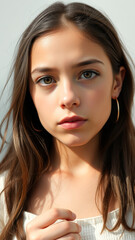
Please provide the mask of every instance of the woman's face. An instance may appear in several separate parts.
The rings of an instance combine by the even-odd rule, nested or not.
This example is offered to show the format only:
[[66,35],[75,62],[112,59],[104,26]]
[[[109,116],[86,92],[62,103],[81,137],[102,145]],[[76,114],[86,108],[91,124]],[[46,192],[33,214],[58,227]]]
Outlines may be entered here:
[[98,137],[100,131],[105,124],[109,117],[111,112],[111,99],[117,97],[118,97],[122,83],[120,83],[121,80],[119,76],[113,76],[111,64],[109,59],[100,45],[89,39],[73,25],[69,25],[69,27],[64,27],[56,31],[44,35],[36,40],[33,45],[31,52],[31,69],[30,92],[40,120],[44,128],[59,141],[68,146],[80,146],[89,143],[94,137]]

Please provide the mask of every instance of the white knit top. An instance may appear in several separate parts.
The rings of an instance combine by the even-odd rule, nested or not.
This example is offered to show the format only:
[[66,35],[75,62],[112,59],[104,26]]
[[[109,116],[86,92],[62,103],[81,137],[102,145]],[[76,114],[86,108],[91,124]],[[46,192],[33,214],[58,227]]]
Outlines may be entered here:
[[[109,231],[105,229],[101,235],[101,233],[103,222],[102,216],[97,216],[95,217],[85,218],[73,220],[77,223],[82,227],[81,234],[82,240],[135,240],[135,232],[129,232],[124,229],[123,229],[121,225],[116,231],[110,232]],[[1,233],[4,226],[8,220],[8,217],[5,204],[4,195],[3,193],[0,198],[0,233]],[[109,213],[108,212],[107,227],[110,229],[114,226],[117,220],[117,216],[119,211],[119,209],[117,209],[113,211]],[[24,229],[26,229],[26,224],[37,216],[33,214],[25,211],[24,214]],[[131,226],[132,220],[132,212],[129,210],[126,216],[126,219],[129,226]],[[0,178],[0,193],[4,186],[4,180],[5,178],[4,173]],[[12,240],[17,240],[15,236]],[[59,220],[55,222],[62,221],[64,220]]]
[[[135,240],[135,232],[129,232],[125,230],[124,231],[121,225],[118,230],[111,232],[105,229],[101,235],[101,233],[103,222],[102,216],[97,216],[95,217],[85,218],[73,220],[77,223],[82,227],[81,233],[80,233],[82,238],[80,239],[85,240]],[[117,209],[109,213],[108,214],[107,227],[111,229],[115,224],[117,220],[117,216],[119,209]],[[26,224],[34,218],[37,216],[33,214],[28,212],[24,212],[24,229],[26,226]],[[132,215],[130,211],[129,211],[127,215],[127,220],[129,225],[131,225]],[[55,222],[58,222],[63,220],[59,220]]]

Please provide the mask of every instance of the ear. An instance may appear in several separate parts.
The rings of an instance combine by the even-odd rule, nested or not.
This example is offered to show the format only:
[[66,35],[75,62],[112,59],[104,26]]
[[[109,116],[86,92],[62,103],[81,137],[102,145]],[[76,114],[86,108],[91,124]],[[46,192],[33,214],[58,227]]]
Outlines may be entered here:
[[118,98],[122,88],[124,77],[125,79],[125,73],[126,71],[124,67],[122,66],[121,66],[118,74],[115,75],[114,78],[112,89],[112,98],[114,99]]

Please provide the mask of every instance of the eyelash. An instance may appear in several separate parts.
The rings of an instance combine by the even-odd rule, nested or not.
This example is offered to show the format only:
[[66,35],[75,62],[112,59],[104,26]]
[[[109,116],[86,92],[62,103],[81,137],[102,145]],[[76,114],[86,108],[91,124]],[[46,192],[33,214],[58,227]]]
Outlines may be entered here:
[[[48,78],[50,78],[55,82],[52,76],[46,75],[48,76],[44,76],[40,78],[36,81],[36,84],[40,83],[43,87],[43,84],[41,83],[42,79],[43,81]],[[52,82],[48,84],[43,83],[46,85],[46,86],[52,84]]]
[[96,76],[99,76],[99,72],[98,72],[94,70],[83,70],[79,76],[79,78],[80,78],[82,74],[86,73],[90,73],[91,75],[94,74],[95,74],[95,76],[91,78],[92,77],[86,78],[84,79],[92,79]]
[[[42,86],[50,86],[51,84],[56,82],[53,78],[52,76],[48,75],[46,76],[44,76],[40,78],[36,81],[36,84],[40,83]],[[98,72],[94,70],[84,70],[80,73],[79,78],[80,80],[81,78],[81,76],[86,73],[90,73],[91,75],[95,74],[94,75],[92,78],[91,76],[87,78],[86,77],[84,78],[85,80],[89,79],[93,79],[95,76],[99,76],[99,72]],[[48,78],[49,78],[52,80],[53,80],[53,82],[46,84],[44,83],[46,82],[42,83],[41,84],[42,79],[43,81]]]

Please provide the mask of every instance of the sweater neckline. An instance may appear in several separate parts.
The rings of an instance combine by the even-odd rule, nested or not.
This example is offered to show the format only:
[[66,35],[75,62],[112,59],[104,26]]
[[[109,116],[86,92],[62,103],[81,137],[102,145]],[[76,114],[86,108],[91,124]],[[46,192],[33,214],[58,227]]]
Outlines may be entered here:
[[[93,223],[98,222],[103,222],[103,218],[102,215],[98,215],[96,216],[84,218],[77,218],[73,221],[78,222],[92,222],[90,223],[95,222]],[[108,219],[116,219],[119,211],[119,208],[116,209],[108,213]],[[37,215],[27,211],[24,211],[24,214],[25,218],[29,219],[33,219],[35,217],[39,215]],[[57,221],[59,221],[58,219]],[[60,220],[61,222],[61,219]]]

